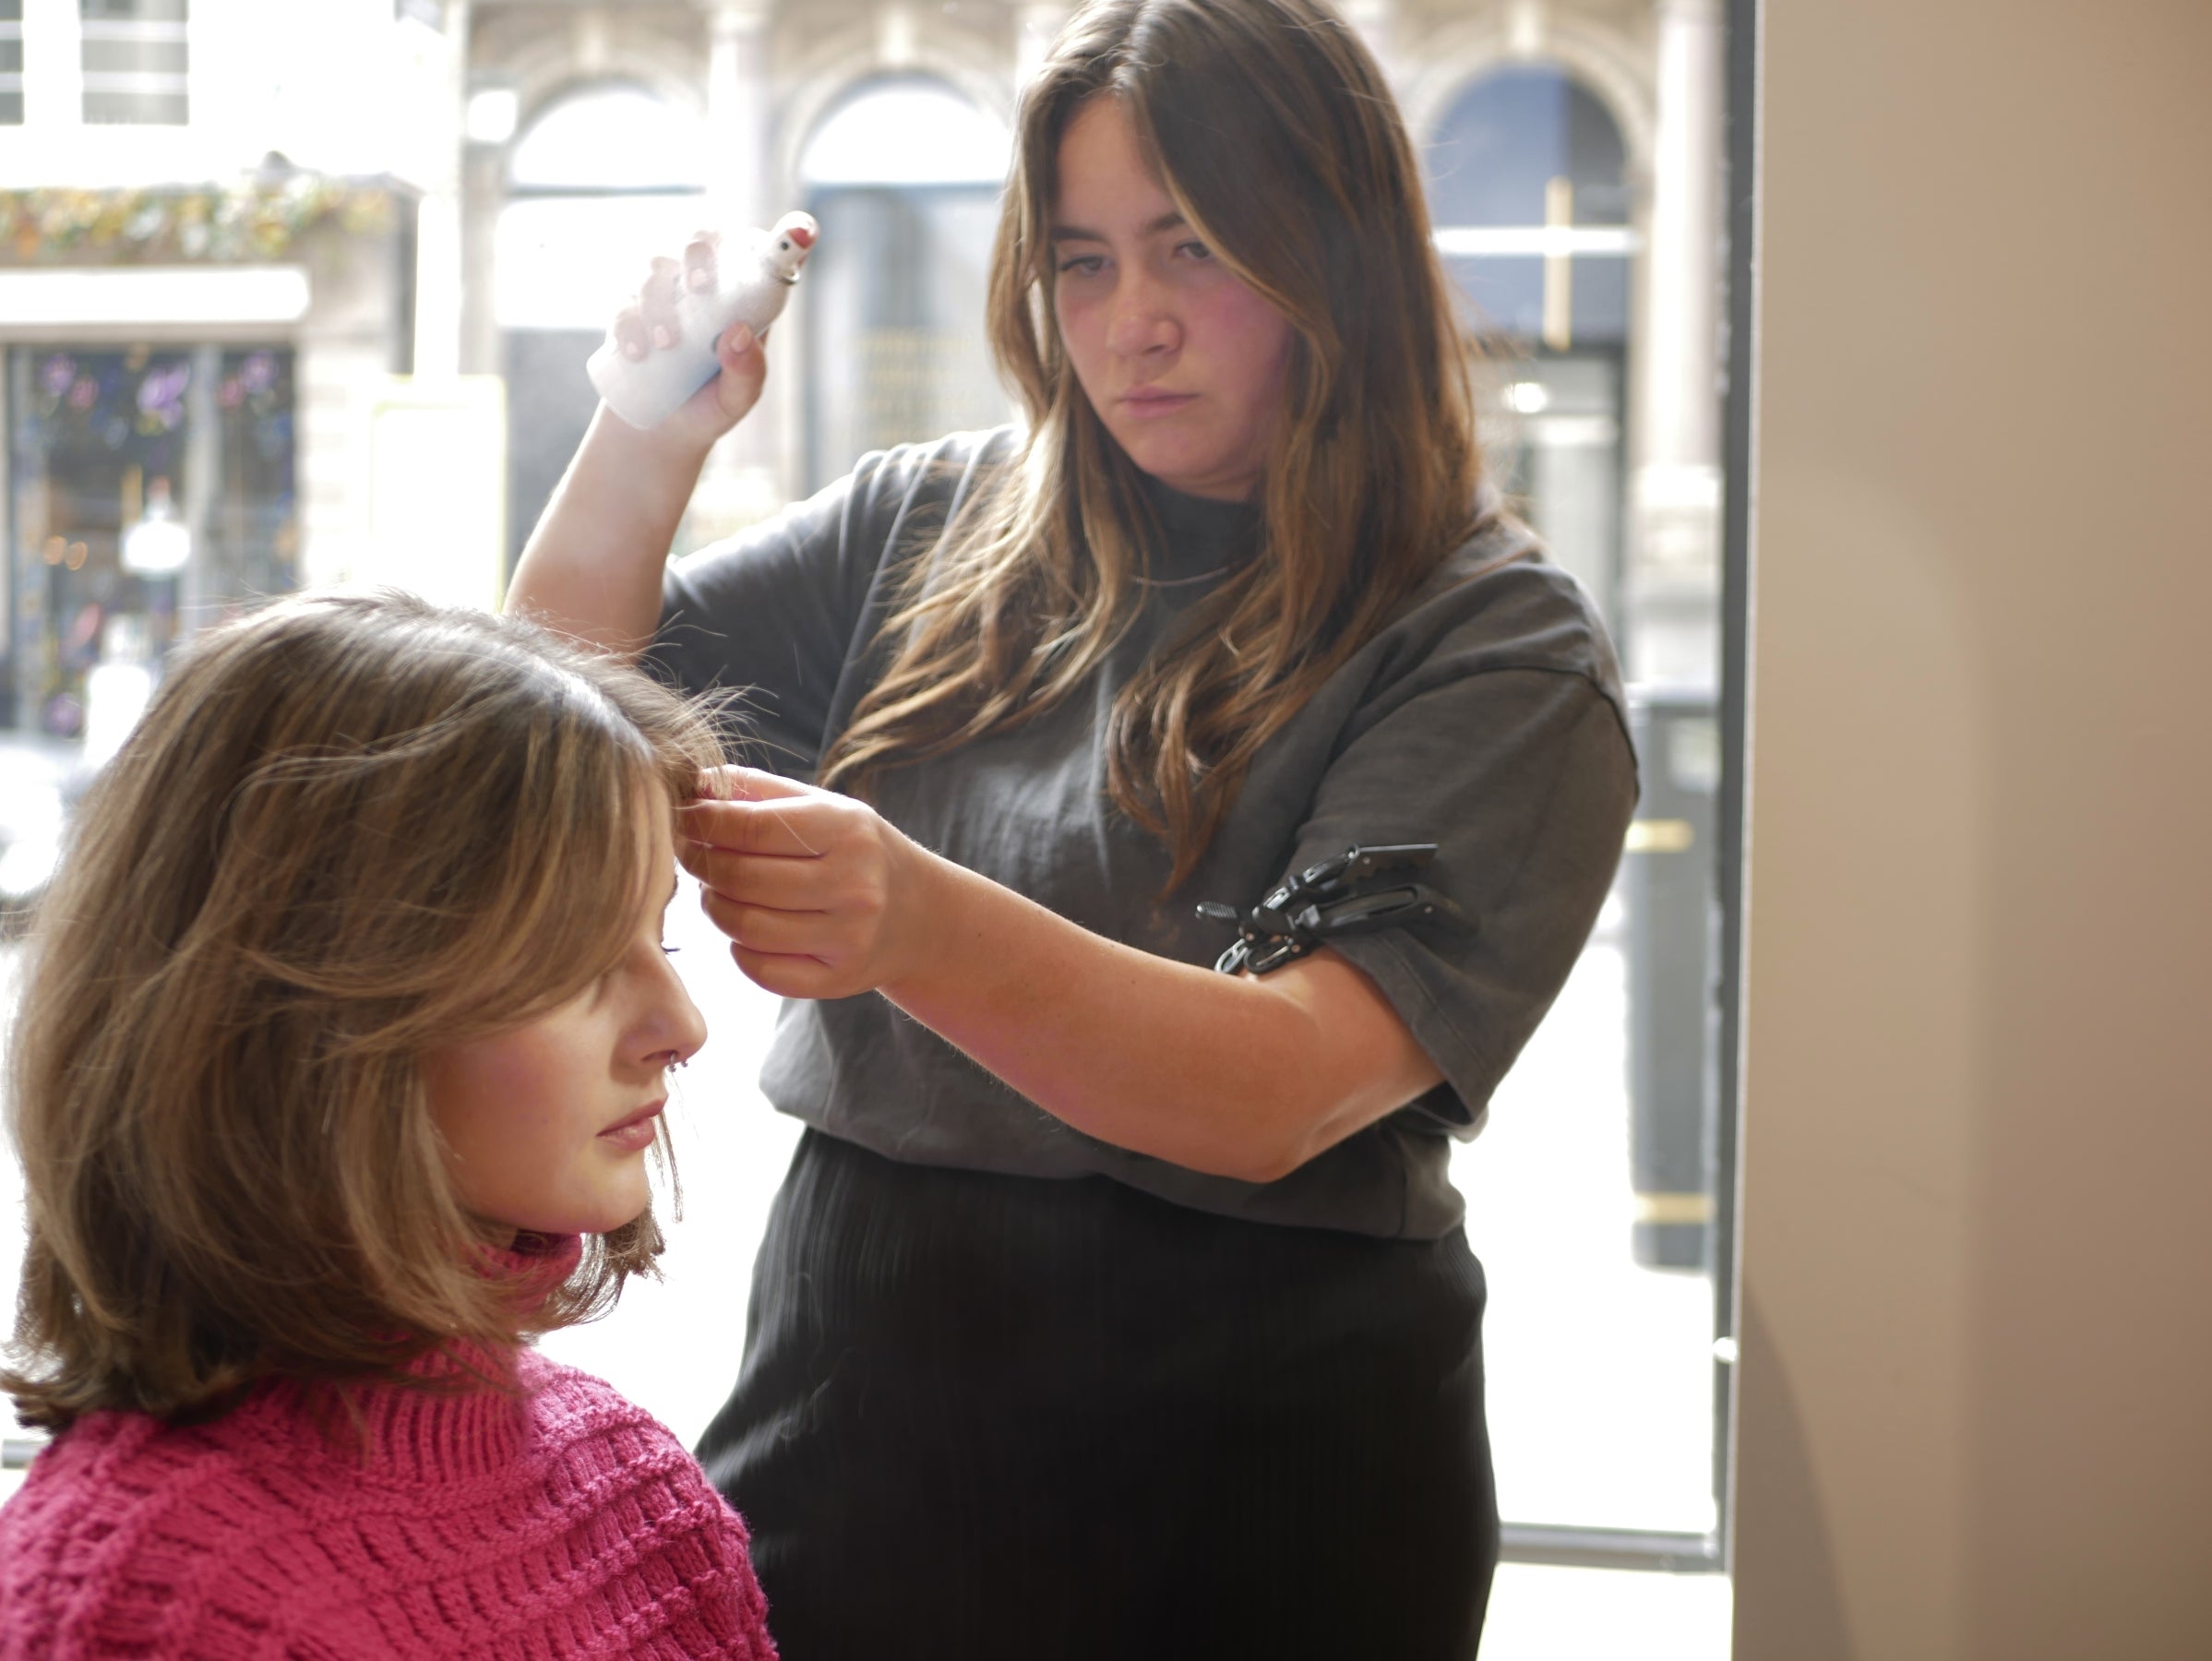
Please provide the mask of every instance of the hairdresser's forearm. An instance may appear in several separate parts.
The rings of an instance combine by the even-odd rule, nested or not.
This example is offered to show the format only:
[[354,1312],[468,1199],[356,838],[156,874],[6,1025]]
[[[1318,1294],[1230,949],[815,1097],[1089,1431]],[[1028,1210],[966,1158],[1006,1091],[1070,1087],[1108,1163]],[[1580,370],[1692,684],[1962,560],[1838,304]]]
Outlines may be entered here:
[[632,656],[650,643],[659,620],[662,574],[666,556],[704,461],[705,450],[631,429],[602,406],[522,553],[508,590],[506,606],[575,638]]
[[1054,1116],[1100,1140],[1202,1171],[1253,1181],[1273,1180],[1418,1094],[1440,1076],[1371,983],[1333,952],[1321,953],[1266,977],[1233,977],[1161,958],[1094,935],[1003,887],[929,854],[922,915],[930,938],[882,993]]

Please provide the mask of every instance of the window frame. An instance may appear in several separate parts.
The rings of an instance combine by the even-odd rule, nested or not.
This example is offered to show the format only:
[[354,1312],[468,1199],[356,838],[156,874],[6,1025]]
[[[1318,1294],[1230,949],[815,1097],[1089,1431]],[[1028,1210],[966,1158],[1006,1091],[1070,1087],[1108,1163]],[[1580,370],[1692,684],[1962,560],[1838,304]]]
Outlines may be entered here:
[[1716,803],[1716,902],[1718,927],[1712,1287],[1714,1301],[1714,1481],[1716,1525],[1713,1535],[1511,1524],[1502,1528],[1501,1557],[1513,1562],[1672,1572],[1730,1573],[1734,1556],[1734,1484],[1740,1267],[1738,1150],[1740,1142],[1745,836],[1752,554],[1751,505],[1754,496],[1757,346],[1757,173],[1760,85],[1759,0],[1724,0],[1723,139],[1727,224],[1722,482],[1721,663],[1718,694],[1722,764]]

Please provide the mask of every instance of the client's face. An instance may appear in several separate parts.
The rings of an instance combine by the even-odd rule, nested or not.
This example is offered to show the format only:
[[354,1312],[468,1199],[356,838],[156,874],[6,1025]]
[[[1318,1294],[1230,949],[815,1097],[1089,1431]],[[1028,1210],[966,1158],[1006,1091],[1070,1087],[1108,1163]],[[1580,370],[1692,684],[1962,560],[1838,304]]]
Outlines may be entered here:
[[450,1172],[464,1209],[494,1225],[550,1234],[601,1233],[618,1227],[643,1213],[650,1196],[645,1160],[666,1094],[665,1069],[692,1055],[705,1042],[705,1024],[672,968],[662,944],[663,916],[673,893],[674,849],[664,814],[655,816],[653,870],[667,875],[652,883],[620,957],[584,991],[524,1027],[428,1052],[423,1062],[431,1114],[446,1143]]

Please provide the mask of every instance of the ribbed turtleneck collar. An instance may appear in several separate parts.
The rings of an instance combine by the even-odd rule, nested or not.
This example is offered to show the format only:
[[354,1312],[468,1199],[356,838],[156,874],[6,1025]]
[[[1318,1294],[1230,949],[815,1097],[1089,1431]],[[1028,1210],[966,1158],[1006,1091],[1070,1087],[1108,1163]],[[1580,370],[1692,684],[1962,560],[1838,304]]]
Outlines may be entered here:
[[[305,1386],[279,1385],[268,1404],[281,1413],[301,1412],[329,1434],[343,1458],[365,1454],[365,1470],[408,1482],[463,1480],[487,1475],[510,1464],[523,1451],[530,1419],[517,1375],[520,1344],[490,1347],[456,1340],[421,1357],[406,1369],[420,1384],[375,1381]],[[485,1275],[512,1286],[519,1303],[534,1308],[574,1273],[582,1252],[580,1237],[525,1235],[510,1248],[481,1247],[479,1261]]]
[[1174,489],[1150,475],[1142,475],[1142,487],[1164,532],[1165,546],[1150,576],[1158,582],[1188,580],[1232,568],[1249,558],[1257,544],[1261,520],[1260,508],[1250,502],[1224,502],[1188,495]]
[[582,1243],[580,1235],[548,1235],[524,1231],[508,1248],[482,1247],[480,1261],[487,1277],[512,1284],[520,1298],[541,1300],[553,1293],[574,1273],[581,1258]]

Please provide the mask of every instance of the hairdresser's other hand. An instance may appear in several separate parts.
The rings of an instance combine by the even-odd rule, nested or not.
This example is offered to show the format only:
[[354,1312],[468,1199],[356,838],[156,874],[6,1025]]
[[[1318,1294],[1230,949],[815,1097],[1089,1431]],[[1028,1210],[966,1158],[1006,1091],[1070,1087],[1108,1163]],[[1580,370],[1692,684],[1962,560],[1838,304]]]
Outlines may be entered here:
[[[610,338],[623,356],[636,362],[676,344],[680,332],[676,305],[681,292],[711,292],[716,281],[719,236],[712,231],[700,231],[687,244],[680,260],[657,257],[633,301],[618,312],[609,329]],[[758,402],[768,369],[762,342],[743,324],[726,331],[716,343],[720,372],[655,430],[680,444],[703,450],[735,425]]]
[[703,884],[703,910],[732,943],[732,956],[744,974],[764,988],[785,997],[824,998],[850,996],[892,985],[915,967],[927,945],[926,904],[939,862],[861,801],[749,768],[718,769],[710,787],[729,799],[699,800],[681,811],[678,859]]

